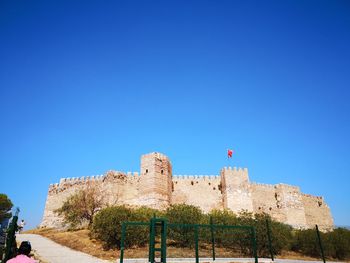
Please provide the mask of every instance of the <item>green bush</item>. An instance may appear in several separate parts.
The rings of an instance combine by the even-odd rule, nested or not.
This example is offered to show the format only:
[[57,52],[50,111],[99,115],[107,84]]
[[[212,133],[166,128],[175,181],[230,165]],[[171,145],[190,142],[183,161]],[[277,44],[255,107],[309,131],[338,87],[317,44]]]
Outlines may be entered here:
[[[219,228],[215,228],[214,235],[215,233],[215,242],[217,246],[222,247],[234,247],[235,245],[234,238],[235,240],[234,235],[238,236],[236,235],[240,234],[236,231],[238,230]],[[213,224],[220,225],[237,225],[237,218],[235,214],[231,211],[229,210],[213,210],[208,214],[212,219]],[[207,238],[207,242],[211,242],[211,240]]]
[[132,211],[134,214],[138,222],[149,222],[151,218],[155,216],[158,217],[163,217],[164,215],[165,214],[161,211],[144,206],[143,206],[136,208],[132,209]]
[[213,224],[228,225],[237,225],[237,218],[235,214],[230,210],[213,210],[207,215],[212,218],[213,222]]
[[[316,232],[314,229],[309,229],[305,230],[299,230],[295,231],[294,241],[293,243],[292,250],[296,251],[308,256],[316,257],[320,257],[320,255],[321,255]],[[324,240],[324,234],[320,232],[322,240]]]
[[[329,258],[338,259],[342,260],[350,258],[350,230],[343,228],[338,228],[330,232],[324,233],[320,232],[320,235],[324,251],[325,257]],[[317,233],[313,228],[308,230],[300,230],[295,232],[294,240],[292,250],[296,251],[308,256],[321,257],[321,253],[317,237]]]
[[[146,207],[142,207],[135,209],[128,208],[124,206],[117,206],[113,207],[109,207],[101,210],[94,218],[92,226],[91,236],[100,240],[104,243],[105,248],[120,248],[121,242],[121,233],[122,223],[127,221],[148,222],[156,214],[157,216],[161,213],[157,210]],[[127,228],[124,248],[143,246],[147,244],[149,239],[149,226],[128,226]]]
[[[278,222],[271,220],[270,221],[270,225],[271,231],[272,237],[271,235],[273,251],[274,255],[278,255],[279,254],[284,250],[290,250],[292,243],[292,237],[293,239],[292,230],[293,230],[291,226]],[[265,252],[266,250],[268,248],[265,248]],[[265,254],[266,256],[266,251]]]
[[[165,217],[167,218],[169,223],[180,224],[199,224],[203,222],[205,218],[201,210],[197,207],[192,205],[180,204],[170,206],[165,213]],[[182,246],[186,246],[193,247],[194,245],[194,232],[195,232],[193,227],[170,227],[168,233],[168,237],[172,240],[174,245]]]
[[273,252],[274,256],[280,254],[282,250],[287,250],[290,246],[290,240],[293,238],[291,233],[292,229],[290,226],[277,222],[271,219],[269,215],[265,213],[254,214],[253,218],[249,212],[240,216],[239,220],[245,225],[250,225],[254,227],[256,232],[257,246],[258,253],[259,257],[271,257],[270,252],[268,236],[267,231],[267,220],[270,226],[271,240]]
[[350,258],[350,230],[343,228],[338,228],[331,232],[327,233],[326,233],[324,242],[325,244],[325,254],[327,257],[334,258],[342,260]]
[[[276,255],[280,254],[282,250],[293,250],[307,256],[320,258],[321,256],[317,235],[315,229],[301,230],[294,230],[289,226],[272,220],[268,214],[254,214],[244,211],[237,216],[231,211],[227,210],[214,210],[208,214],[203,214],[199,208],[191,205],[178,204],[171,206],[164,212],[145,207],[133,209],[122,206],[111,207],[103,209],[94,217],[91,232],[92,237],[101,240],[106,248],[120,248],[122,222],[128,221],[149,222],[153,216],[166,218],[168,223],[179,224],[210,224],[210,216],[214,224],[221,225],[230,225],[253,226],[256,232],[257,246],[258,257],[270,257],[266,224],[266,219],[270,223],[273,253]],[[253,256],[252,243],[250,231],[244,230],[238,228],[231,229],[215,228],[215,246],[228,248],[237,251],[246,256]],[[325,256],[332,259],[336,259],[345,260],[350,258],[350,230],[342,228],[338,228],[333,231],[325,233],[320,233],[324,249]],[[194,247],[194,234],[195,232],[193,227],[168,227],[168,239],[172,245],[184,247]],[[125,248],[145,246],[149,240],[149,226],[129,226],[126,231]],[[205,246],[211,243],[211,233],[210,228],[199,228],[199,242]]]
[[[93,221],[91,235],[91,236],[100,240],[104,243],[105,248],[113,248],[115,247],[120,248],[121,234],[121,230],[122,222],[127,221],[135,221],[135,216],[131,209],[123,206],[118,206],[114,207],[110,207],[103,209],[95,216]],[[131,241],[125,245],[131,246],[133,244],[138,244],[143,243],[134,232],[136,231],[127,231],[128,237],[127,239]]]
[[[284,249],[288,249],[290,246],[290,241],[292,237],[291,232],[292,228],[290,226],[271,220],[270,216],[266,214],[255,214],[244,211],[241,212],[238,217],[231,211],[227,210],[221,211],[222,210],[215,211],[215,210],[210,213],[215,224],[248,226],[252,226],[255,228],[257,244],[257,252],[259,257],[270,257],[270,252],[268,240],[266,220],[269,220],[272,240],[273,252],[275,255],[280,253]],[[243,255],[253,255],[251,234],[250,230],[237,228],[238,229],[218,229],[216,232],[216,240],[218,245],[238,250]]]

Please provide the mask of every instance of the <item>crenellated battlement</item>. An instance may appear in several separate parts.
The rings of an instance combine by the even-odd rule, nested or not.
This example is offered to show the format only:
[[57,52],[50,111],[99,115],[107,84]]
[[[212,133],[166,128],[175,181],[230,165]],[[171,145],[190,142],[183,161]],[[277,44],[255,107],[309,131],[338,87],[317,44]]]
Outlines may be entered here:
[[49,187],[49,191],[52,190],[62,187],[72,186],[77,185],[83,185],[89,183],[101,183],[105,181],[108,177],[115,177],[112,179],[120,179],[122,178],[128,180],[138,180],[140,176],[139,172],[126,172],[128,173],[123,172],[110,170],[104,174],[98,175],[86,176],[66,178],[61,178],[59,182],[59,183],[50,184]]
[[173,175],[173,179],[176,180],[215,180],[220,179],[220,176],[216,175]]
[[162,159],[167,159],[169,158],[165,155],[161,153],[157,152],[153,152],[151,153],[145,154],[141,156],[141,159],[147,157],[151,155],[155,157],[155,158]]
[[275,189],[275,185],[269,184],[260,183],[252,182],[251,185],[254,186],[269,188],[272,190],[273,189]]
[[319,201],[319,200],[323,200],[324,198],[321,196],[315,196],[308,194],[301,193],[302,196],[313,199]]
[[221,171],[226,170],[231,171],[244,172],[248,172],[248,169],[247,168],[235,167],[227,166],[229,167],[223,167],[221,170]]
[[187,174],[180,174],[172,175],[172,166],[168,157],[162,153],[155,152],[142,155],[141,160],[140,172],[125,172],[110,170],[102,175],[97,175],[67,178],[62,178],[58,183],[50,184],[42,224],[47,227],[58,227],[62,221],[54,211],[61,207],[64,201],[70,196],[90,184],[98,185],[98,188],[108,201],[108,205],[115,205],[146,206],[165,210],[169,205],[184,203],[200,207],[205,213],[215,209],[229,209],[238,214],[243,210],[255,213],[267,213],[277,221],[289,224],[296,228],[308,228],[318,224],[322,230],[332,229],[333,221],[330,211],[323,197],[301,193],[299,187],[281,183],[277,184],[269,184],[250,182],[247,168],[235,167],[225,167],[221,169],[219,175]]
[[293,191],[300,192],[300,187],[286,184],[282,183],[278,183],[280,184],[276,184],[274,185],[275,189],[280,189]]
[[59,184],[69,183],[82,182],[92,181],[96,180],[100,180],[105,176],[103,175],[95,175],[91,176],[85,176],[79,177],[65,178],[61,178],[59,182]]

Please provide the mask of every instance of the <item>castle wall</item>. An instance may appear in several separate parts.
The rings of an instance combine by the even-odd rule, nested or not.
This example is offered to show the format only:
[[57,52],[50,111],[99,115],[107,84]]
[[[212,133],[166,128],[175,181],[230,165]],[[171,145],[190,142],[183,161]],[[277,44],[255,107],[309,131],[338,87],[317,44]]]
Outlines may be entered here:
[[209,212],[213,209],[229,209],[238,214],[243,210],[255,213],[266,213],[276,220],[291,225],[296,228],[313,228],[316,223],[320,229],[326,231],[333,228],[333,219],[329,208],[322,197],[301,194],[299,187],[282,184],[272,185],[249,183],[248,169],[226,168],[222,169],[219,176],[172,176],[172,168],[169,158],[159,153],[152,153],[141,156],[141,174],[135,173],[126,173],[110,171],[103,176],[61,179],[59,184],[50,185],[41,226],[50,227],[61,227],[62,219],[54,211],[62,206],[65,200],[71,195],[90,184],[97,186],[108,205],[122,205],[139,206],[143,205],[159,209],[166,209],[169,205],[183,203],[198,206],[205,212]]
[[84,182],[77,180],[74,186],[70,186],[69,184],[65,182],[65,179],[61,180],[59,184],[54,184],[50,185],[47,196],[43,218],[41,224],[42,227],[58,227],[62,226],[62,222],[63,222],[62,218],[57,215],[54,211],[60,208],[65,200],[71,195],[73,194],[84,186]]
[[306,226],[305,212],[302,200],[300,189],[299,187],[283,184],[275,185],[276,192],[277,206],[283,209],[286,215],[286,221],[283,222],[297,228],[305,228]]
[[132,173],[127,174],[119,172],[111,171],[102,176],[98,176],[75,178],[64,178],[60,180],[60,183],[50,185],[46,202],[43,219],[41,223],[41,227],[61,227],[63,222],[62,218],[58,216],[55,210],[59,209],[69,197],[78,191],[85,188],[88,184],[95,185],[104,197],[104,201],[109,205],[124,204],[136,205],[138,201],[138,187],[139,177],[138,173],[130,174]]
[[332,216],[331,215],[330,209],[323,199],[323,197],[314,196],[305,194],[302,194],[302,200],[305,210],[305,212],[307,228],[314,228],[316,224],[317,224],[320,230],[323,231],[329,231],[333,229],[333,225],[334,225]]
[[209,212],[213,209],[222,209],[222,196],[220,188],[221,181],[220,177],[216,176],[193,176],[189,175],[181,176],[178,175],[173,177],[173,185],[172,200],[172,204],[179,204],[184,203],[193,205],[198,206],[205,212]]
[[307,222],[306,224],[305,212],[301,194],[299,187],[282,184],[272,185],[254,184],[256,183],[252,184],[251,183],[254,208],[254,212],[264,212],[270,215],[274,219],[280,222],[283,222],[292,226],[296,228],[306,228]]
[[274,185],[262,184],[252,183],[251,188],[253,204],[253,210],[258,213],[266,213],[270,215],[274,219],[281,222],[285,222],[287,219],[286,213],[278,203],[277,198],[277,194]]

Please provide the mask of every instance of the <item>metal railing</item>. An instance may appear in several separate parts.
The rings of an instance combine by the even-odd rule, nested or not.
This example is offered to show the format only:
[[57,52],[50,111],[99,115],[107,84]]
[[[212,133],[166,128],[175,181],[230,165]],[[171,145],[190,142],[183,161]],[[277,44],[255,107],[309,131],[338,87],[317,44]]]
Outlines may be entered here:
[[[167,234],[168,230],[179,228],[182,229],[193,229],[194,239],[194,245],[195,257],[196,263],[199,263],[199,231],[202,229],[209,229],[210,231],[211,254],[214,261],[216,258],[216,253],[215,248],[216,240],[216,236],[215,234],[216,230],[227,230],[238,229],[244,232],[249,235],[250,241],[250,247],[253,253],[255,263],[258,263],[257,248],[255,227],[250,226],[228,225],[221,225],[213,224],[211,219],[210,224],[169,224],[166,219],[160,218],[152,218],[149,223],[143,222],[123,222],[122,225],[120,259],[120,263],[123,263],[124,257],[125,242],[126,234],[126,230],[127,226],[149,226],[149,255],[148,259],[150,263],[155,263],[155,253],[160,251],[161,255],[160,258],[162,263],[166,263],[167,253],[167,240],[168,236]],[[156,247],[156,231],[157,227],[160,227],[160,247]]]

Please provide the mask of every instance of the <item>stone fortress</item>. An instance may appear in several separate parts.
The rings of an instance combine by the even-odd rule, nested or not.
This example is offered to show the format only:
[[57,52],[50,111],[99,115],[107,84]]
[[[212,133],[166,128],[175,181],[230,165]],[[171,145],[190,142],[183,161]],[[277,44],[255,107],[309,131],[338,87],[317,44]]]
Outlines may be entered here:
[[333,229],[333,219],[329,208],[322,197],[314,196],[301,193],[300,187],[283,184],[273,185],[250,183],[247,169],[226,167],[220,170],[220,175],[173,175],[171,162],[167,156],[155,152],[141,156],[141,172],[128,173],[109,171],[105,175],[76,178],[61,178],[60,183],[50,184],[41,227],[61,227],[62,219],[54,211],[62,206],[63,202],[73,193],[89,184],[97,184],[110,205],[121,204],[132,206],[146,206],[159,209],[166,209],[169,205],[183,203],[198,206],[205,212],[215,209],[229,209],[236,213],[243,210],[256,213],[264,212],[270,215],[273,219],[290,225],[296,228],[313,228],[317,223],[321,230],[327,231]]

